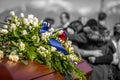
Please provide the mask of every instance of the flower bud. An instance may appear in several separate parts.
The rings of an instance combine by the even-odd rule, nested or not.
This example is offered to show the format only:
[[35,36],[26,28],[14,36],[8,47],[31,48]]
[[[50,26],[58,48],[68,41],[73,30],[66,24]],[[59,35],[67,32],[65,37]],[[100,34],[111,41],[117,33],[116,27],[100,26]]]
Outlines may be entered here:
[[51,47],[51,51],[54,52],[57,50],[55,47]]
[[8,30],[4,29],[2,29],[1,28],[0,33],[5,34],[9,33],[8,32]]
[[13,11],[11,11],[10,14],[11,16],[15,16],[15,12]]
[[24,35],[27,35],[27,31],[25,30],[24,29],[22,34]]
[[34,15],[30,14],[29,16],[28,14],[28,19],[33,19],[34,17]]
[[24,17],[24,13],[21,13],[20,15],[23,19]]
[[4,29],[8,29],[8,26],[6,25],[3,26]]
[[16,25],[15,24],[11,24],[11,28],[10,26],[11,30],[15,30],[16,29]]

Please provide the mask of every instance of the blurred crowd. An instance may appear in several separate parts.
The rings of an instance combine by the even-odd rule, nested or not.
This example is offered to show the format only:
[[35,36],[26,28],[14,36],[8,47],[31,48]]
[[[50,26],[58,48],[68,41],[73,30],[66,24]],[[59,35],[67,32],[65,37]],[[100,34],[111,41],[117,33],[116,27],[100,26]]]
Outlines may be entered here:
[[[72,44],[74,48],[76,54],[80,53],[82,55],[83,59],[85,59],[93,69],[93,70],[89,78],[89,80],[120,80],[120,44],[120,23],[118,23],[114,24],[113,30],[113,34],[107,29],[106,24],[107,14],[103,12],[100,12],[97,19],[92,18],[90,19],[84,16],[80,17],[77,19],[73,21],[71,21],[71,17],[69,13],[65,12],[62,12],[59,18],[60,18],[60,24],[56,27],[53,28],[60,28],[64,30],[66,34],[66,35],[72,42]],[[54,23],[55,23],[54,19],[50,18],[45,18],[44,20],[49,23],[51,28],[52,28]]]

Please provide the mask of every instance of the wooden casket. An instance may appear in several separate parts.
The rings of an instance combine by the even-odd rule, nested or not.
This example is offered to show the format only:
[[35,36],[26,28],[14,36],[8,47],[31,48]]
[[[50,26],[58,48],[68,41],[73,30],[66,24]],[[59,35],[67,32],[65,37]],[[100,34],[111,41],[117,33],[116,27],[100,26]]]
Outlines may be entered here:
[[[0,80],[65,80],[64,76],[58,72],[54,71],[56,70],[51,69],[44,65],[40,65],[40,64],[34,61],[35,62],[30,62],[30,60],[28,65],[26,65],[20,62],[15,63],[6,59],[3,59],[0,63]],[[89,74],[90,76],[91,70],[90,68],[88,71],[87,69],[86,76],[88,79]],[[79,66],[82,68],[85,66],[83,61],[82,61]]]

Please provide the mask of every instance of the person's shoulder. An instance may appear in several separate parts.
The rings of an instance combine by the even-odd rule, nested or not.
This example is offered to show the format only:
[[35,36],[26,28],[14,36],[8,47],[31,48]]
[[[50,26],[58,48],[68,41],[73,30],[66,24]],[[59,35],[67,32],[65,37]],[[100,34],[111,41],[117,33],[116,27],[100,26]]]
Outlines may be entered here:
[[85,32],[81,32],[79,33],[78,34],[78,35],[85,36],[86,36],[86,33]]

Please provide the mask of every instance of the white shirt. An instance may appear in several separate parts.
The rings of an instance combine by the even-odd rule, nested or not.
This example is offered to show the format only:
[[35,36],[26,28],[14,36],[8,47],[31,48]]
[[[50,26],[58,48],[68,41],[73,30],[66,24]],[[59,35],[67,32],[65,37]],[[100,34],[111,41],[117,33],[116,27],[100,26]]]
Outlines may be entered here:
[[115,40],[112,40],[113,43],[115,48],[116,48],[116,53],[113,54],[113,59],[112,64],[116,64],[115,65],[119,63],[120,65],[120,57],[119,59],[120,53],[120,49],[119,51],[120,47],[120,39],[117,43]]

